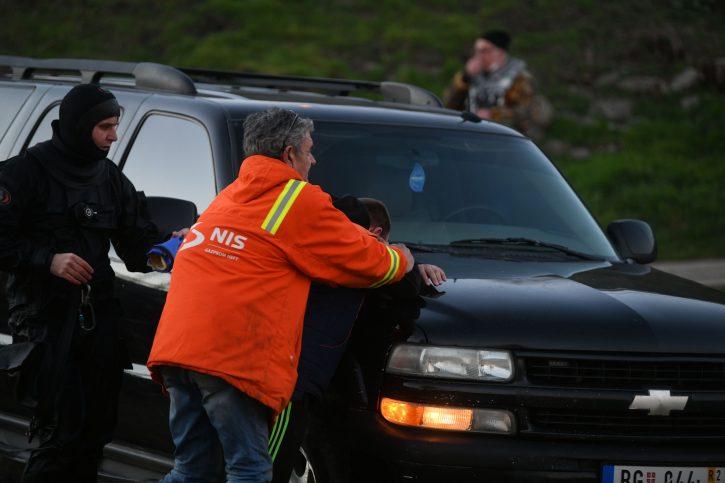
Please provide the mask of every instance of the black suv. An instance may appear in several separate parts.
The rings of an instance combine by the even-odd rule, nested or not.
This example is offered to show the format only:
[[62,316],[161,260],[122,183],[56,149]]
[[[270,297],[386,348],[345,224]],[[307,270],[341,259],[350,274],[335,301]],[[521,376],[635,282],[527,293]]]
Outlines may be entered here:
[[[116,94],[123,109],[118,138],[109,155],[147,196],[192,200],[200,211],[236,176],[241,160],[242,121],[249,113],[273,106],[287,107],[315,120],[314,153],[318,161],[310,178],[330,193],[374,197],[386,202],[393,218],[391,239],[408,244],[418,260],[445,268],[449,281],[419,300],[412,311],[388,310],[390,300],[372,294],[361,312],[347,355],[303,445],[293,481],[482,481],[725,482],[725,294],[648,267],[657,254],[654,236],[646,222],[618,220],[603,232],[566,181],[532,142],[511,129],[441,107],[439,99],[423,89],[404,84],[270,76],[174,68],[157,64],[0,57],[0,159],[5,159],[48,137],[61,98],[79,80],[99,82]],[[169,280],[168,274],[130,274],[111,252],[134,367],[125,377],[116,441],[108,446],[101,472],[106,478],[135,480],[160,476],[170,467],[172,447],[167,426],[168,402],[144,367]],[[12,473],[27,454],[23,434],[29,416],[5,394],[0,394],[0,449],[6,456],[0,467]],[[0,307],[0,339],[7,344],[6,307]]]

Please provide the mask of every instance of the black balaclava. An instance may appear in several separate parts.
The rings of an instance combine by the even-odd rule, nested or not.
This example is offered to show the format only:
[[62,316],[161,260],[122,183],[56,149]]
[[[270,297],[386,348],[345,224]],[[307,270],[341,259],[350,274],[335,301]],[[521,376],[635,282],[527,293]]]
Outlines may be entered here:
[[75,163],[82,164],[91,164],[106,158],[108,152],[97,147],[92,138],[92,129],[101,121],[108,118],[120,116],[120,108],[113,94],[99,86],[94,84],[81,84],[71,89],[61,102],[58,120],[53,122],[54,142],[59,148],[72,156]]

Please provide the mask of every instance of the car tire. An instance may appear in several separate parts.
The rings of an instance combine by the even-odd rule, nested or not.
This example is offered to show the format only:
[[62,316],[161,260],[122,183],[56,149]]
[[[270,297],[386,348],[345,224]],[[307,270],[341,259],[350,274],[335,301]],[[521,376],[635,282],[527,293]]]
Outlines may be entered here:
[[318,477],[320,471],[319,466],[309,455],[309,448],[305,449],[304,445],[300,447],[296,456],[291,475],[290,476],[289,483],[317,483],[321,481]]
[[310,422],[310,426],[305,439],[298,452],[292,474],[289,483],[350,483],[349,458],[344,434],[331,425],[321,421],[314,415]]

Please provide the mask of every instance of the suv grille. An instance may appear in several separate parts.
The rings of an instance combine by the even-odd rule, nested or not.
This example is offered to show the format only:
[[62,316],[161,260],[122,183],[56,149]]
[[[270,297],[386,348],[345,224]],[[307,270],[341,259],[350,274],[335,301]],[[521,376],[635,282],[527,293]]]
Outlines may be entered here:
[[621,360],[532,357],[526,357],[525,362],[527,378],[531,383],[540,385],[622,389],[648,389],[654,387],[661,387],[679,390],[722,390],[725,386],[725,362],[660,361],[642,360]]
[[583,435],[630,436],[668,436],[691,437],[716,436],[723,437],[725,433],[725,416],[674,414],[667,416],[650,416],[645,413],[637,413],[630,411],[574,411],[566,409],[550,409],[530,409],[529,414],[529,421],[534,431],[541,433],[549,433]]

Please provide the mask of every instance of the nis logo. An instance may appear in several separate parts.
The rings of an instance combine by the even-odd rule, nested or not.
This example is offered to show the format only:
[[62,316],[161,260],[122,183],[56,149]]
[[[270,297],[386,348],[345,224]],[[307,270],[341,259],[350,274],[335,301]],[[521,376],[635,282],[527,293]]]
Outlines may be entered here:
[[210,238],[210,242],[217,242],[233,249],[237,249],[239,250],[244,249],[247,238],[232,231],[215,227]]
[[[245,248],[245,242],[248,238],[236,233],[231,230],[214,227],[210,239],[210,243],[217,243],[236,250],[240,250]],[[190,228],[190,233],[187,237],[187,239],[181,248],[183,250],[201,245],[206,239],[204,233],[197,229],[202,223],[197,223]]]

